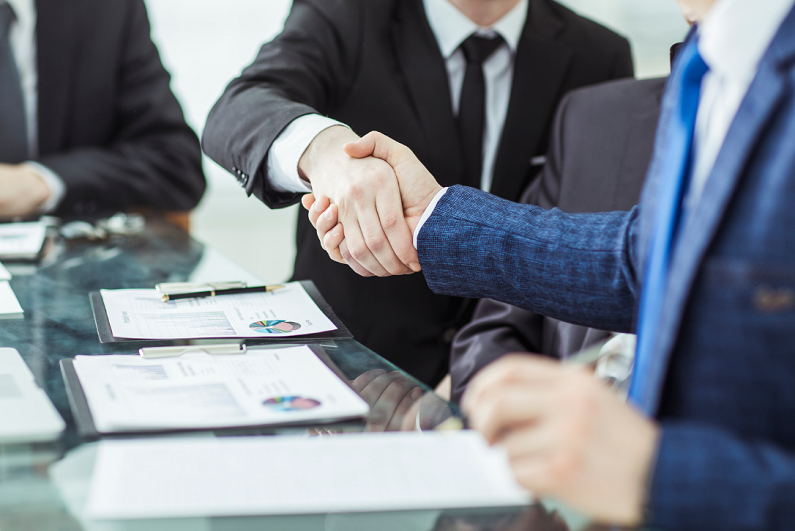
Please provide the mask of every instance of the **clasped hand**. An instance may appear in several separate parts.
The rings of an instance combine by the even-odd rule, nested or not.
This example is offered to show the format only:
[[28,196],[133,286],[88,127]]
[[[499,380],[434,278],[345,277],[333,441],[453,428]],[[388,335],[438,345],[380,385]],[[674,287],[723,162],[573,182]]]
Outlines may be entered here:
[[[384,276],[410,274],[420,270],[418,255],[413,245],[413,233],[423,213],[441,187],[410,149],[379,133],[374,132],[343,146],[346,166],[351,167],[354,161],[369,164],[363,179],[354,179],[349,173],[343,178],[327,178],[322,186],[313,178],[313,194],[307,194],[301,201],[309,212],[309,217],[325,250],[334,261],[347,264],[361,276]],[[330,174],[334,169],[327,163],[324,170]]]

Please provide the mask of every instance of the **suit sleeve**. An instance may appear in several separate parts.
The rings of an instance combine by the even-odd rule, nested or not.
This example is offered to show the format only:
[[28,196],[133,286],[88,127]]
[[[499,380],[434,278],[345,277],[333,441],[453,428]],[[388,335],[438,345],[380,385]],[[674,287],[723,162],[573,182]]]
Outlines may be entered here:
[[296,118],[312,113],[323,114],[347,93],[354,78],[357,64],[361,9],[351,9],[354,2],[337,0],[296,0],[282,32],[271,42],[264,45],[254,63],[243,71],[240,77],[232,81],[210,113],[202,140],[204,151],[222,167],[240,175],[239,180],[249,194],[254,194],[272,208],[288,206],[297,202],[302,194],[274,191],[268,180],[267,155],[275,139]]
[[606,330],[632,333],[638,298],[637,265],[637,234],[638,206],[629,212],[585,214],[567,214],[557,209],[547,210],[534,206],[513,203],[472,188],[453,186],[443,196],[419,233],[418,250],[424,275],[429,286],[435,293],[474,298],[491,298],[569,323]]
[[90,213],[95,210],[116,210],[144,206],[162,210],[188,210],[196,206],[204,192],[206,185],[201,163],[201,151],[197,137],[185,122],[181,107],[169,87],[170,77],[163,67],[157,50],[150,38],[150,28],[145,6],[141,0],[128,1],[127,25],[119,69],[120,79],[115,112],[117,125],[109,145],[82,147],[42,157],[37,161],[51,169],[65,182],[66,194],[56,209],[57,214]]
[[[459,402],[472,378],[483,368],[505,354],[512,352],[522,352],[543,353],[543,339],[544,319],[542,315],[491,299],[483,299],[477,305],[472,321],[459,331],[451,345],[450,368],[453,402]],[[544,208],[551,208],[558,203],[563,172],[562,139],[566,111],[570,96],[566,96],[559,106],[553,126],[547,160],[541,173],[525,191],[521,199],[521,203],[538,205]]]
[[722,429],[680,422],[662,421],[662,434],[649,497],[648,518],[650,524],[661,529],[691,529],[723,531],[748,530],[782,531],[795,529],[795,456],[792,452],[765,442],[738,436]]

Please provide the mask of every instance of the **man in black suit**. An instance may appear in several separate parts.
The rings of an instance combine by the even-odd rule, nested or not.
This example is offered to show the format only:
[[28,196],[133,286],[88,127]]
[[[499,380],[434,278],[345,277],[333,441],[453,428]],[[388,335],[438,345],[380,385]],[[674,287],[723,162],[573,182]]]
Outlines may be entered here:
[[[630,80],[613,82],[572,92],[562,102],[555,119],[547,162],[539,177],[523,195],[522,201],[549,209],[557,207],[568,213],[627,211],[637,204],[651,157],[665,78],[640,81]],[[450,364],[452,399],[458,402],[475,374],[488,364],[506,354],[513,352],[534,352],[558,358],[564,358],[609,337],[609,332],[570,324],[489,299],[478,302],[472,322],[464,326],[453,341]]]
[[[203,139],[205,153],[236,175],[241,185],[273,208],[292,205],[309,190],[332,198],[346,227],[347,262],[362,263],[377,274],[406,273],[419,268],[399,200],[394,172],[383,161],[350,159],[340,146],[371,130],[379,130],[411,147],[432,173],[446,186],[464,182],[516,201],[536,173],[546,151],[548,132],[557,103],[569,89],[633,75],[628,41],[550,0],[296,0],[282,34],[263,47],[256,61],[231,83],[209,116]],[[450,341],[472,311],[463,299],[433,295],[420,275],[375,279],[362,279],[346,266],[329,262],[308,220],[299,215],[295,279],[312,279],[358,340],[428,384],[436,384],[447,371]]]
[[169,87],[169,77],[151,40],[149,23],[143,0],[0,0],[0,217],[24,216],[47,212],[68,217],[140,207],[168,210],[188,210],[197,204],[205,189],[198,138],[186,124],[180,107]]

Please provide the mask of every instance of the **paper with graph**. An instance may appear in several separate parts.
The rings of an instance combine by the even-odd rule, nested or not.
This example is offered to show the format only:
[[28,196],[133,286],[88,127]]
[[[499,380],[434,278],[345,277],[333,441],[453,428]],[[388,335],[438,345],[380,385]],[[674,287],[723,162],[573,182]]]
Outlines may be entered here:
[[262,350],[250,349],[246,354],[232,355],[186,354],[178,358],[150,360],[128,355],[76,356],[74,366],[98,432],[105,433],[181,429],[195,429],[294,424],[351,419],[366,416],[369,406],[309,348],[304,346]]
[[250,293],[162,302],[160,293],[153,289],[102,290],[101,294],[113,335],[118,338],[141,339],[245,338],[274,338],[314,334],[338,329],[312,299],[299,282],[287,283],[284,288],[264,293]]

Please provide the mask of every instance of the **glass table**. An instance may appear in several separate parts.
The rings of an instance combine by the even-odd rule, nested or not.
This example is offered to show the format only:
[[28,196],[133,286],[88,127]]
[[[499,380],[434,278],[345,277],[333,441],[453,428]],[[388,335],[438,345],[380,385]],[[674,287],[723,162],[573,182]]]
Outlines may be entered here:
[[[0,445],[0,530],[160,529],[199,530],[399,530],[496,530],[561,531],[590,528],[584,519],[551,503],[512,509],[437,511],[222,518],[207,518],[102,522],[87,520],[81,516],[91,476],[97,443],[80,439],[75,428],[59,366],[60,359],[93,354],[136,354],[141,342],[99,344],[88,294],[99,289],[149,288],[160,282],[227,280],[260,281],[214,250],[190,238],[188,234],[158,217],[148,217],[144,229],[136,234],[114,236],[98,241],[52,237],[39,264],[6,264],[14,276],[11,284],[25,312],[24,319],[0,321],[0,346],[17,348],[67,423],[67,429],[58,442],[45,444]],[[372,409],[364,425],[331,430],[323,427],[299,429],[307,435],[332,436],[348,431],[431,430],[459,413],[457,407],[434,394],[430,389],[354,340],[319,340],[320,344],[356,389],[357,381],[388,380],[390,393],[380,393],[377,400],[362,392]],[[147,345],[166,345],[174,342],[147,342]],[[229,436],[229,430],[208,435]]]

